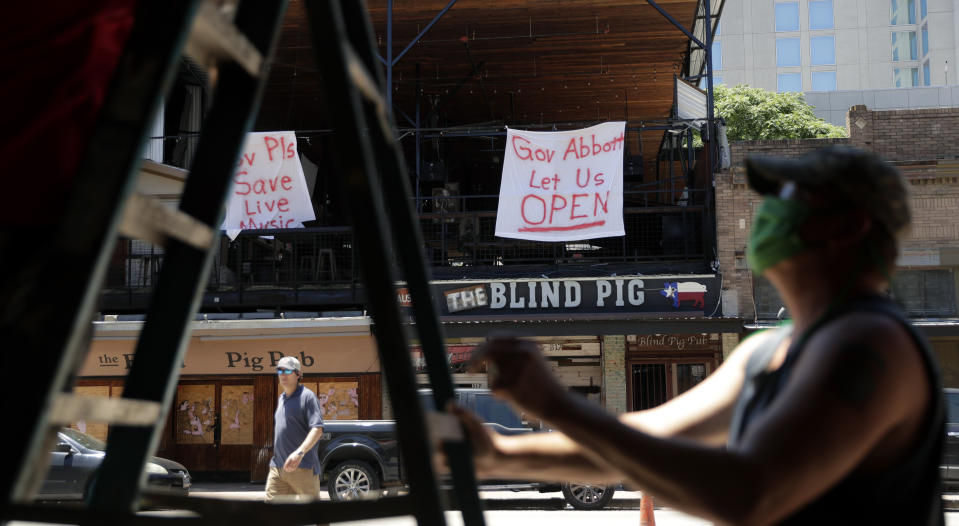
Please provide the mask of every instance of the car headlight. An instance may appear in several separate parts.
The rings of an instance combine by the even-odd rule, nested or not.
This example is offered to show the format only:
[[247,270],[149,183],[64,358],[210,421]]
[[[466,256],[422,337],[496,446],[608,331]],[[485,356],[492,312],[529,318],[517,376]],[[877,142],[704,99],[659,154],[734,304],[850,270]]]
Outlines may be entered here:
[[164,475],[168,474],[168,470],[160,465],[153,463],[147,463],[145,471],[150,474],[155,474]]

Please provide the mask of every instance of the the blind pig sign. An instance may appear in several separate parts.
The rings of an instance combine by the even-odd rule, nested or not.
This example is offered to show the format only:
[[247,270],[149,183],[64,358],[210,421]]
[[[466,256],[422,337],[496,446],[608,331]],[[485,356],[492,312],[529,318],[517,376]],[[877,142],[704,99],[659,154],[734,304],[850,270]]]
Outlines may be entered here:
[[604,278],[573,278],[476,281],[440,281],[431,283],[432,296],[446,309],[441,309],[441,315],[467,316],[563,314],[638,313],[644,312],[661,314],[673,312],[698,313],[702,315],[718,312],[719,292],[718,279],[712,275],[670,275],[666,276],[615,276]]
[[495,232],[495,236],[540,241],[569,241],[624,235],[622,211],[622,177],[625,122],[610,122],[579,130],[556,132],[534,132],[508,129]]
[[232,240],[244,229],[282,229],[303,227],[303,222],[315,219],[307,184],[297,151],[296,137],[293,131],[248,133],[234,176],[234,184],[222,228]]

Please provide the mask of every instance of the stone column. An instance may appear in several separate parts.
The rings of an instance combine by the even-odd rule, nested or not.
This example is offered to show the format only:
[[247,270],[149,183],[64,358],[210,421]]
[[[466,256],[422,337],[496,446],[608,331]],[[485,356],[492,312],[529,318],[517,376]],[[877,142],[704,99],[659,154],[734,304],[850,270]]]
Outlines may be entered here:
[[614,335],[610,336],[603,336],[602,340],[603,392],[603,398],[606,409],[615,414],[624,413],[627,409],[626,358],[626,338],[622,335]]

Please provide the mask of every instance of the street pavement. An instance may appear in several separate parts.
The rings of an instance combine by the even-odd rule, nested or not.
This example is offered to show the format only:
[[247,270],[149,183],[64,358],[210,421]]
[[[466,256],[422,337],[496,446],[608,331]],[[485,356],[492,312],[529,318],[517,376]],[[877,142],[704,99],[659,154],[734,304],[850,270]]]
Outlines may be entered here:
[[[640,492],[618,491],[607,509],[596,511],[586,511],[574,510],[566,504],[560,493],[540,493],[533,491],[482,491],[480,495],[487,510],[484,515],[488,526],[579,526],[591,524],[601,524],[605,526],[635,526],[639,524]],[[219,498],[227,500],[260,500],[264,498],[264,484],[198,482],[191,489],[190,496]],[[657,526],[711,526],[711,522],[665,507],[657,506],[653,513]],[[416,526],[415,520],[409,516],[380,519],[332,523],[335,525],[386,526]],[[946,526],[959,526],[959,494],[945,494],[944,499],[947,508]],[[154,510],[140,513],[146,515],[173,517],[190,517],[192,513],[180,510]],[[449,511],[446,515],[448,526],[462,526],[463,522],[459,512]],[[40,523],[10,521],[10,526],[40,526]],[[322,501],[329,498],[325,490],[321,495]]]
[[[618,491],[607,509],[598,511],[586,511],[574,510],[565,503],[561,493],[541,493],[534,491],[482,491],[480,495],[487,510],[484,514],[488,526],[581,526],[585,524],[601,524],[605,526],[635,526],[639,524],[639,508],[642,492]],[[263,499],[263,484],[197,483],[191,490],[191,495],[230,499],[259,500]],[[657,506],[654,515],[657,526],[711,526],[712,522],[669,508]],[[332,523],[336,525],[389,526],[417,526],[413,517],[396,517],[392,518]],[[959,494],[951,493],[943,496],[946,507],[946,526],[959,526]],[[462,526],[463,522],[459,512],[451,511],[446,513],[448,526]],[[329,498],[324,490],[320,496],[324,500]]]
[[[575,510],[568,506],[560,493],[541,493],[534,491],[481,491],[480,495],[487,510],[484,515],[488,526],[580,526],[591,523],[613,526],[636,526],[639,522],[640,492],[618,491],[607,509],[598,511],[585,511]],[[191,490],[191,496],[213,497],[226,499],[259,500],[263,499],[263,484],[250,484],[196,483]],[[658,526],[711,526],[711,522],[671,509],[659,507],[653,512]],[[416,526],[416,522],[411,516],[391,518],[333,523],[334,525],[391,526]],[[450,511],[445,514],[448,526],[463,526],[463,520],[458,512]],[[327,500],[328,496],[325,491],[321,493],[321,499]],[[153,512],[161,514],[169,512]]]

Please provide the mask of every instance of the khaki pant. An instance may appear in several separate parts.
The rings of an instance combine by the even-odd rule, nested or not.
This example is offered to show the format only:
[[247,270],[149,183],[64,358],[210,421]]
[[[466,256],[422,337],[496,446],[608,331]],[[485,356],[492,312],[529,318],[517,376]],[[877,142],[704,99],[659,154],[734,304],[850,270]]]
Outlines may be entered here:
[[[271,502],[280,497],[280,501],[320,500],[320,483],[318,475],[314,474],[311,468],[299,468],[292,472],[287,472],[271,466],[265,489],[265,502]],[[281,496],[294,496],[285,498]]]

